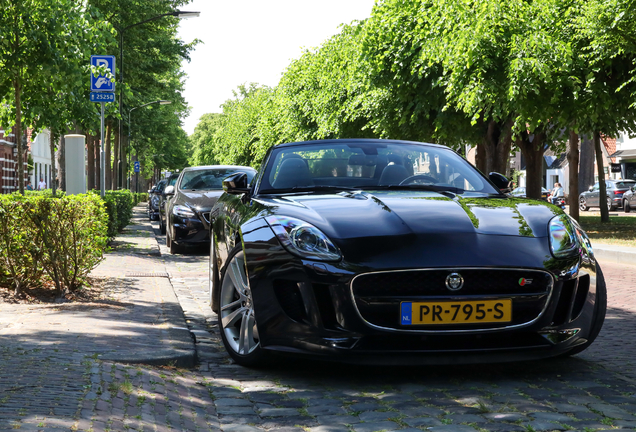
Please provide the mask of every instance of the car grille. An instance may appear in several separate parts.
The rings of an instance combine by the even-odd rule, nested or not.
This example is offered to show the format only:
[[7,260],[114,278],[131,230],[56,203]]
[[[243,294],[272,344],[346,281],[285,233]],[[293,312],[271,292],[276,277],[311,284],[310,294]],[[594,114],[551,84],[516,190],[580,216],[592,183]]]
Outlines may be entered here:
[[[496,269],[453,268],[443,269],[397,271],[371,273],[358,275],[351,281],[351,290],[355,304],[362,318],[373,326],[392,329],[409,330],[463,330],[507,327],[525,325],[537,319],[545,309],[553,287],[553,278],[549,273],[542,271],[518,269]],[[404,326],[400,324],[400,302],[405,301],[439,301],[486,300],[489,299],[512,299],[512,322],[502,323],[493,323],[434,325],[414,325]],[[452,273],[459,273],[464,281],[463,287],[455,292],[446,288],[446,278]]]

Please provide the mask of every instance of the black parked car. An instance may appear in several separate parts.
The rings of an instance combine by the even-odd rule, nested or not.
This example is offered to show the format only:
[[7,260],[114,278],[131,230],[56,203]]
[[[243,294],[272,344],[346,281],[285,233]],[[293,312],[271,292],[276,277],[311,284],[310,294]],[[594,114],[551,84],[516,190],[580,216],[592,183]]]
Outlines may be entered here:
[[153,221],[159,219],[159,209],[161,194],[167,182],[165,179],[159,181],[153,188],[148,191],[149,196],[148,199],[148,212],[149,220]]
[[[606,180],[606,192],[607,196],[606,201],[606,205],[610,211],[614,210],[618,207],[622,206],[623,202],[623,194],[632,187],[636,185],[636,181],[632,180]],[[600,207],[599,201],[600,193],[600,189],[599,182],[597,182],[586,191],[579,195],[579,209],[586,212],[591,207]]]
[[246,174],[235,174],[224,181],[225,192],[211,211],[210,299],[226,349],[236,362],[243,365],[261,364],[272,353],[299,354],[350,362],[427,363],[462,363],[525,360],[579,353],[592,343],[600,331],[606,311],[606,285],[588,239],[580,226],[560,209],[542,201],[507,197],[500,191],[509,181],[494,172],[488,179],[452,150],[444,146],[392,140],[346,139],[283,144],[269,150],[251,187]]
[[636,209],[636,185],[634,185],[623,194],[623,206],[624,212],[629,213],[632,209]]
[[257,172],[252,167],[215,165],[209,166],[188,167],[184,169],[173,187],[169,185],[164,192],[171,197],[166,203],[166,243],[172,254],[180,252],[184,244],[195,244],[209,241],[209,212],[223,191],[222,183],[225,178],[239,171],[246,173],[248,184]]
[[166,234],[166,213],[167,215],[166,208],[169,200],[172,196],[172,194],[166,194],[166,188],[169,186],[174,186],[180,175],[179,171],[171,174],[166,178],[166,182],[160,195],[159,209],[160,213],[159,216],[159,220],[160,230],[161,234]]

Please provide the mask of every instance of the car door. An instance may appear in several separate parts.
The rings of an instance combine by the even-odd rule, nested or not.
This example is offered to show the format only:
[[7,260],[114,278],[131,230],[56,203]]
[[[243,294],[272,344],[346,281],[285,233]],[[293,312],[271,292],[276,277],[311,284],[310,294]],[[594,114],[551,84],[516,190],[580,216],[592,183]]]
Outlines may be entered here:
[[587,194],[587,198],[588,206],[599,206],[599,191],[600,187],[598,182],[596,183],[595,183],[591,191]]

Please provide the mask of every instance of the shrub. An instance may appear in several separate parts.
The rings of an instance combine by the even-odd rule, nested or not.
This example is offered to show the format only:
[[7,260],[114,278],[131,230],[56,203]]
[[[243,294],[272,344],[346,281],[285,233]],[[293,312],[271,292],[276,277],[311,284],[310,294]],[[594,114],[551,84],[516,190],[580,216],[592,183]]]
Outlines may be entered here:
[[89,272],[102,260],[107,241],[107,216],[104,204],[100,197],[92,194],[53,197],[49,194],[31,194],[24,196],[14,194],[0,197],[0,262],[2,266],[0,273],[0,284],[12,287],[18,292],[23,288],[40,285],[45,274],[55,285],[60,295],[66,290],[72,291],[81,286]]
[[13,288],[16,292],[20,292],[22,288],[37,286],[41,284],[44,271],[42,264],[44,250],[36,240],[37,230],[27,216],[26,205],[29,199],[17,194],[10,195],[0,195],[0,284]]

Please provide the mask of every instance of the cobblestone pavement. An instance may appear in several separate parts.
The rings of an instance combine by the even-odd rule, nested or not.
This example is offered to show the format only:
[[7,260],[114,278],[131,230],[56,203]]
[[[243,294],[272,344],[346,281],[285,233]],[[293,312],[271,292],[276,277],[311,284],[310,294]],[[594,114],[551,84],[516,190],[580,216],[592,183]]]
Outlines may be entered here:
[[[112,430],[259,432],[264,430],[286,432],[361,432],[390,431],[414,432],[429,430],[434,432],[495,431],[566,431],[636,430],[636,298],[632,290],[636,283],[636,267],[602,264],[609,288],[608,320],[601,334],[593,347],[575,358],[529,363],[452,367],[360,367],[289,359],[263,370],[248,369],[232,364],[220,342],[214,316],[207,305],[207,250],[191,250],[188,254],[173,256],[168,253],[162,236],[158,236],[162,261],[185,314],[188,325],[196,336],[200,365],[193,369],[128,365],[99,360],[61,345],[53,350],[36,345],[0,347],[0,430],[58,431],[63,430],[103,431]],[[30,396],[17,404],[13,395],[27,391]],[[42,373],[28,375],[36,367]]]

